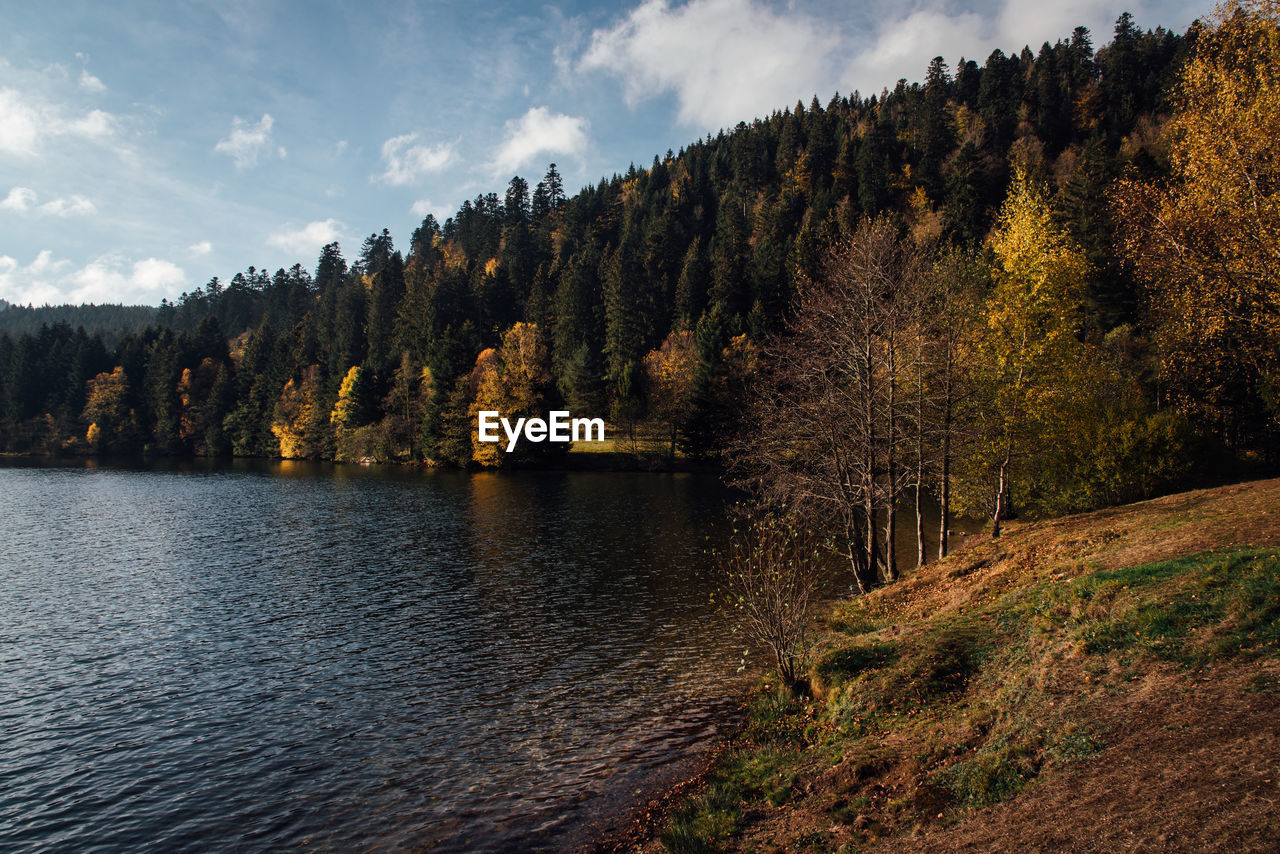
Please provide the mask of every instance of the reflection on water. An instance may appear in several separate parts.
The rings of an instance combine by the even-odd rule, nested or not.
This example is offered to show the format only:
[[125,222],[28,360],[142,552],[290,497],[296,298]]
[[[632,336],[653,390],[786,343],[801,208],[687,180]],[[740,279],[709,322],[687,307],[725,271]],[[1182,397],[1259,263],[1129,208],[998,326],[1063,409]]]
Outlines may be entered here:
[[0,850],[56,847],[167,851],[218,848],[563,848],[582,843],[593,820],[633,799],[637,788],[677,773],[672,758],[714,736],[738,658],[712,609],[701,550],[725,500],[713,479],[684,475],[570,474],[470,475],[292,463],[194,464],[158,470],[81,467],[0,467]]

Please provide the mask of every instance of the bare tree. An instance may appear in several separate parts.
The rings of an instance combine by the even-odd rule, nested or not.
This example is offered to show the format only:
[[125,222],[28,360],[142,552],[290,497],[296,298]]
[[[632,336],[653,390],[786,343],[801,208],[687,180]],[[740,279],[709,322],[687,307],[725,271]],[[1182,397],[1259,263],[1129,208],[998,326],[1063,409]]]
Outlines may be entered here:
[[773,515],[756,511],[746,515],[744,524],[735,533],[726,550],[714,556],[726,606],[738,620],[748,638],[766,647],[773,658],[780,678],[794,693],[802,688],[801,677],[807,658],[812,610],[824,579],[823,569],[801,520],[790,515]]
[[899,240],[895,225],[883,218],[864,223],[850,239],[832,248],[817,279],[798,282],[799,300],[786,332],[762,348],[762,372],[751,403],[750,430],[730,447],[728,458],[739,481],[757,491],[763,501],[785,507],[827,533],[830,547],[848,560],[860,590],[897,578],[896,506],[909,487],[911,470],[900,461],[910,419],[903,389],[911,359],[904,357],[921,302],[913,296],[928,277],[929,252]]

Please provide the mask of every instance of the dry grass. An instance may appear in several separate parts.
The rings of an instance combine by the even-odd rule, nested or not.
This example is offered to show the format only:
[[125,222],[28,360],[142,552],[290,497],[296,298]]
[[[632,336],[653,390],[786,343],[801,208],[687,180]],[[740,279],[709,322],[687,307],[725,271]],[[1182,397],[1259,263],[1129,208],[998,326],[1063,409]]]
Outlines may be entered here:
[[647,842],[647,850],[875,851],[1202,850],[1275,851],[1280,840],[1280,495],[1280,479],[1198,491],[1048,522],[1011,526],[1000,540],[973,537],[963,552],[912,573],[898,584],[833,608],[813,674],[816,699],[794,700],[763,688],[752,701],[746,738],[726,752],[700,793],[675,812],[662,839]]

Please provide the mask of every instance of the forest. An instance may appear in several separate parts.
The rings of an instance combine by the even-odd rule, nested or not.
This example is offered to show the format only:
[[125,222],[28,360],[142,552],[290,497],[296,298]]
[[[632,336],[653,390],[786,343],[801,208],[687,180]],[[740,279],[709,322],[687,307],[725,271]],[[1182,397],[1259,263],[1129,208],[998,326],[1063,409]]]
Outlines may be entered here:
[[895,576],[894,507],[913,498],[993,518],[1066,512],[1149,496],[1226,467],[1274,467],[1280,423],[1280,206],[1280,32],[1274,3],[1245,3],[1179,33],[1141,29],[1126,12],[1103,48],[1084,27],[1038,49],[926,64],[923,81],[802,103],[705,138],[568,196],[555,163],[533,187],[523,178],[467,202],[442,224],[429,215],[399,248],[387,229],[369,236],[350,259],[336,243],[324,246],[314,269],[246,270],[150,308],[77,312],[0,306],[0,450],[7,453],[240,456],[490,467],[553,464],[561,446],[524,443],[511,455],[476,441],[476,411],[543,417],[553,408],[666,437],[667,453],[717,466],[765,500],[824,521],[844,545],[861,584]]

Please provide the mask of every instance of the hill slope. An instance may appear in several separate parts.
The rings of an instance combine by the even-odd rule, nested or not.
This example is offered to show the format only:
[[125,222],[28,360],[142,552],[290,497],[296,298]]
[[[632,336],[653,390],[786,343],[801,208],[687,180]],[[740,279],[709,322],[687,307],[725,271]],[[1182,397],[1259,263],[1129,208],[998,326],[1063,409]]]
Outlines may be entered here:
[[957,555],[913,573],[900,583],[835,607],[812,667],[815,699],[795,701],[764,685],[751,703],[745,735],[722,759],[701,792],[676,813],[661,839],[670,850],[1169,851],[1211,850],[1274,851],[1280,838],[1280,479],[1179,494],[1106,511],[1015,527],[1001,540],[978,539]]

